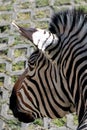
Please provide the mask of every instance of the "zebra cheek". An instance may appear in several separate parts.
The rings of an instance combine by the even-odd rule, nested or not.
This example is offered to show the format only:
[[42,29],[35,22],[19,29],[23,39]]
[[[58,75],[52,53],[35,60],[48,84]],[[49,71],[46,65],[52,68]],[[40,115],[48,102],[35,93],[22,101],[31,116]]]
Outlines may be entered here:
[[18,108],[18,103],[17,96],[14,90],[15,89],[13,89],[10,99],[10,109],[12,110],[14,117],[18,118],[19,121],[26,123],[33,122],[35,119],[34,115],[31,113],[25,113],[25,111],[23,112],[22,110],[22,113],[19,107]]

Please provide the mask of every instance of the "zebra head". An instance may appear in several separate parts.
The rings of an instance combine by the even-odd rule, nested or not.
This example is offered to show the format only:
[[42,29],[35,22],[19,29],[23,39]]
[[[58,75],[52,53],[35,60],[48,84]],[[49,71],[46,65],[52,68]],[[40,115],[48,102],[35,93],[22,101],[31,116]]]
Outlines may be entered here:
[[[12,111],[14,116],[19,119],[19,121],[27,123],[30,122],[34,121],[37,118],[42,118],[47,116],[53,118],[60,117],[60,112],[62,117],[67,112],[61,112],[63,110],[59,108],[56,103],[57,102],[56,99],[60,100],[57,96],[58,94],[58,90],[56,89],[59,83],[58,80],[58,73],[55,72],[58,72],[56,64],[51,63],[51,61],[47,58],[46,57],[44,53],[38,49],[32,53],[28,61],[28,67],[25,71],[19,78],[15,84],[13,88],[12,93],[10,99],[10,108]],[[52,80],[52,75],[54,75],[53,79]],[[53,89],[54,87],[55,85],[55,89]],[[55,101],[53,104],[53,100]],[[52,93],[49,92],[52,91]],[[51,102],[52,99],[52,104]],[[53,112],[52,110],[53,108]]]
[[27,29],[18,25],[13,22],[12,24],[15,26],[16,26],[17,30],[18,29],[22,36],[23,36],[29,40],[36,46],[39,47],[37,48],[43,51],[46,51],[44,50],[48,51],[49,46],[52,44],[54,44],[55,45],[58,41],[58,37],[54,34],[49,31],[41,29],[35,28],[31,28]]
[[[87,130],[87,14],[81,10],[77,11],[78,10],[66,10],[55,14],[53,18],[49,28],[50,32],[39,29],[32,28],[28,29],[26,29],[17,25],[13,23],[18,29],[22,35],[34,43],[35,46],[37,46],[37,51],[33,53],[28,61],[28,67],[24,73],[20,76],[13,89],[12,94],[10,98],[10,107],[13,112],[14,116],[18,118],[21,121],[26,122],[30,122],[39,117],[45,117],[47,116],[51,118],[57,118],[62,117],[69,112],[73,112],[76,111],[78,115],[79,123],[78,130]],[[46,51],[48,52],[47,54],[51,56],[52,61],[47,57],[46,53],[42,53]]]
[[24,79],[28,71],[27,68],[25,71],[19,78],[15,84],[13,89],[12,92],[10,99],[10,109],[12,110],[13,114],[17,119],[18,117],[18,120],[26,123],[31,122],[35,120],[35,118],[32,112],[24,110],[24,109],[20,102],[21,94],[20,90],[21,92],[23,85],[23,83]]

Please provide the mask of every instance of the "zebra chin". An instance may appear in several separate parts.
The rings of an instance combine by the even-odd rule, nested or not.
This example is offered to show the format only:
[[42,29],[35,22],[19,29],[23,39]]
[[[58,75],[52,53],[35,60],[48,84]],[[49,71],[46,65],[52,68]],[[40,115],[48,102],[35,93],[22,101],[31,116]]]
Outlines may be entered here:
[[17,97],[13,89],[10,99],[10,109],[12,110],[14,117],[16,117],[20,122],[29,123],[34,121],[35,120],[35,116],[31,113],[29,113],[21,112],[21,111],[17,104]]

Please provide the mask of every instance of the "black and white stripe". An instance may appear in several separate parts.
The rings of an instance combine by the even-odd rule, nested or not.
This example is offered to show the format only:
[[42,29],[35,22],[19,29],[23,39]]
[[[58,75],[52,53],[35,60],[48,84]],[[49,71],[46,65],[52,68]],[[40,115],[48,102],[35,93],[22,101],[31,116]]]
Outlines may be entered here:
[[18,109],[17,107],[16,113],[20,112],[25,115],[25,113],[29,114],[27,118],[27,121],[32,118],[34,119],[38,117],[42,117],[47,116],[51,118],[62,117],[67,113],[72,112],[76,110],[78,117],[79,123],[78,130],[86,130],[87,128],[87,17],[85,12],[81,10],[68,10],[66,11],[62,11],[58,13],[57,13],[52,17],[49,28],[49,31],[39,30],[33,33],[32,38],[33,38],[33,42],[37,47],[38,48],[30,57],[28,63],[29,61],[29,66],[26,72],[23,77],[19,80],[18,81],[15,86],[12,93],[10,107],[13,111],[13,112],[15,116],[15,111],[13,107],[12,106],[13,95],[17,95],[17,105],[19,104]]

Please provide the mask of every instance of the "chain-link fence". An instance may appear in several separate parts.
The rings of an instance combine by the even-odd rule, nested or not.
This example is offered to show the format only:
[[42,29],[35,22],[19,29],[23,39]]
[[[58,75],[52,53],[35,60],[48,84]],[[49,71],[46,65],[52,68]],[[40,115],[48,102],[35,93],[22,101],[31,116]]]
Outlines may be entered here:
[[[16,120],[15,119],[9,109],[9,99],[14,83],[18,77],[24,70],[27,66],[27,61],[30,54],[32,53],[33,49],[32,44],[28,41],[19,35],[19,34],[11,24],[14,19],[19,25],[29,27],[48,28],[48,26],[49,20],[53,12],[57,10],[61,10],[67,8],[71,8],[72,6],[76,6],[77,8],[80,6],[86,10],[87,8],[87,1],[85,0],[38,0],[0,0],[0,130],[19,130],[21,127],[21,130],[28,129],[28,125],[22,124]],[[70,130],[70,128],[74,130],[75,130],[74,120],[72,115],[68,115],[67,117],[67,121],[66,125],[67,127],[56,128],[54,127],[50,128],[50,130]],[[47,121],[44,122],[45,128],[47,125]],[[32,128],[31,128],[32,130],[34,129]],[[38,130],[40,130],[39,127]]]

